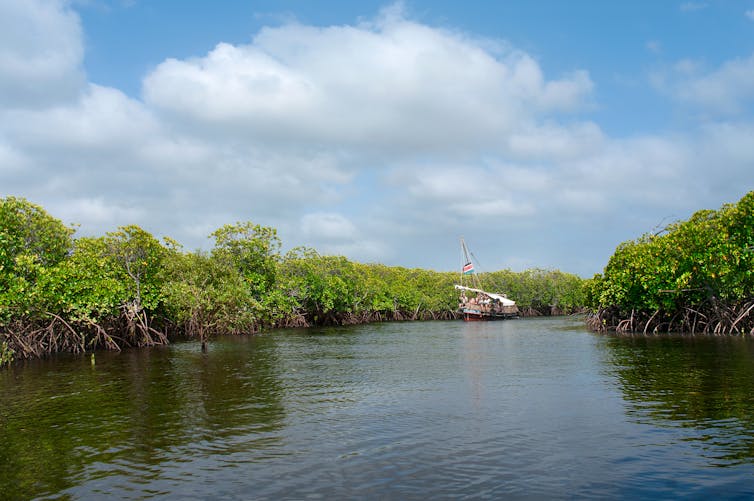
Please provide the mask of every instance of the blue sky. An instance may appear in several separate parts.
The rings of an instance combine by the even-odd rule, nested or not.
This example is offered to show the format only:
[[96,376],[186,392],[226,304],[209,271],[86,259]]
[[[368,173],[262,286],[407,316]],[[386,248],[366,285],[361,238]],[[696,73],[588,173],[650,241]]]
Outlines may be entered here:
[[754,1],[698,2],[609,2],[291,1],[110,1],[0,0],[0,195],[25,196],[68,223],[77,223],[80,235],[99,235],[125,224],[138,224],[158,236],[172,236],[190,249],[210,247],[207,235],[222,224],[250,220],[277,228],[286,248],[304,244],[361,261],[449,270],[459,267],[458,238],[464,236],[485,269],[549,267],[589,276],[602,270],[617,244],[697,211],[736,201],[754,185]]

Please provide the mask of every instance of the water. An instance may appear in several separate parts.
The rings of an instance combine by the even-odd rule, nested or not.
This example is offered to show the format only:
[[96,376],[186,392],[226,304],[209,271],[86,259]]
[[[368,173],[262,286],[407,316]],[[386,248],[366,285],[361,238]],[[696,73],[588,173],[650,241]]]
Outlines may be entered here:
[[733,338],[611,338],[588,333],[578,319],[560,318],[481,323],[446,322],[381,324],[348,328],[281,331],[269,335],[214,340],[205,355],[195,342],[120,353],[97,353],[95,366],[88,357],[63,356],[0,370],[0,498],[19,498],[328,499],[335,498],[426,499],[751,497],[754,493],[754,340]]

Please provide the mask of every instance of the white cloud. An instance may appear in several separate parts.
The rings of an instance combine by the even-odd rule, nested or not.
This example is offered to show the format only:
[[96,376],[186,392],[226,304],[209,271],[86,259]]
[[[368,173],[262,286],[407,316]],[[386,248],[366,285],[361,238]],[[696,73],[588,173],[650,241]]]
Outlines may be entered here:
[[541,160],[545,159],[566,160],[573,158],[579,158],[601,148],[606,140],[602,131],[595,123],[589,122],[576,123],[568,126],[551,122],[524,127],[509,136],[508,143],[510,153],[521,159],[534,159]]
[[17,173],[24,168],[28,166],[28,159],[9,143],[5,142],[0,142],[0,180],[4,175],[6,176],[12,173]]
[[59,2],[43,0],[5,0],[0,3],[0,107],[38,107],[67,100],[76,95],[85,84],[85,79],[81,65],[83,57],[82,33],[78,17],[69,9]]
[[528,204],[522,205],[509,199],[500,198],[491,200],[476,201],[472,199],[451,204],[449,208],[461,216],[479,218],[505,218],[527,216],[535,213],[535,208]]
[[500,218],[511,218],[536,215],[538,208],[535,200],[550,187],[551,177],[547,172],[533,168],[523,168],[508,164],[498,165],[492,162],[478,164],[434,166],[402,166],[391,173],[391,180],[399,194],[403,185],[407,196],[402,196],[396,206],[403,222],[413,228],[424,226],[439,228],[449,225],[463,224],[468,227],[500,223]]
[[[706,186],[700,187],[707,190],[717,188],[718,190],[738,186],[745,188],[754,189],[751,182],[754,162],[754,123],[748,122],[726,122],[709,124],[701,129],[697,143],[697,150],[698,154],[694,161],[699,164],[700,169],[707,169],[712,175],[702,177]],[[742,184],[741,180],[749,181]]]
[[311,213],[303,216],[301,220],[301,229],[303,234],[308,238],[312,238],[330,240],[352,240],[357,234],[355,225],[343,215],[335,213]]
[[[572,151],[538,157],[532,155],[528,162],[508,163],[495,160],[466,165],[408,167],[404,165],[391,174],[394,186],[406,186],[407,196],[401,198],[400,209],[405,221],[414,217],[413,228],[421,225],[474,228],[478,230],[516,226],[536,227],[565,225],[591,218],[605,218],[635,206],[662,208],[671,207],[679,201],[668,193],[688,195],[686,178],[700,167],[688,152],[691,146],[679,138],[646,137],[623,140],[609,140],[598,134],[588,147],[580,148],[577,139]],[[561,135],[568,138],[567,129],[562,129]]]
[[7,127],[8,134],[15,135],[18,143],[32,147],[42,145],[49,147],[56,145],[68,149],[105,149],[109,151],[116,149],[125,149],[132,150],[142,145],[159,132],[160,126],[153,118],[150,113],[140,102],[130,99],[118,90],[90,84],[86,90],[73,101],[43,109],[21,110],[12,110],[5,113],[9,123]]
[[222,42],[205,58],[187,61],[169,60],[162,63],[145,81],[145,96],[149,102],[176,113],[188,113],[198,120],[212,122],[250,122],[270,120],[287,108],[299,111],[313,102],[315,97],[308,94],[313,90],[304,78],[263,52],[252,47],[240,48]]
[[587,72],[582,70],[574,72],[564,79],[547,82],[542,89],[541,103],[546,111],[578,111],[584,104],[585,97],[591,93],[593,89],[593,84]]
[[205,57],[185,61],[171,60],[162,63],[144,81],[144,93],[147,103],[166,112],[205,126],[226,127],[234,134],[270,141],[339,144],[347,147],[404,149],[414,151],[457,149],[487,143],[540,113],[578,110],[593,86],[587,72],[577,71],[558,80],[546,80],[537,62],[526,54],[510,49],[497,57],[463,35],[424,26],[408,20],[391,10],[372,24],[319,28],[292,24],[262,30],[249,46],[218,45]]
[[754,9],[753,9],[745,12],[745,16],[752,20],[754,20]]
[[139,220],[144,216],[143,211],[136,207],[126,207],[110,204],[101,197],[96,198],[90,198],[72,199],[62,201],[45,208],[66,223],[75,222],[85,227],[94,226],[106,226],[115,220]]
[[741,113],[747,104],[754,99],[754,54],[746,58],[739,58],[727,61],[712,71],[704,72],[698,62],[683,60],[674,65],[671,73],[657,74],[653,75],[653,82],[658,88],[666,92],[679,101],[696,106],[713,115],[733,115]]
[[384,243],[370,238],[367,231],[360,230],[352,221],[342,214],[325,212],[306,213],[300,220],[300,232],[306,244],[313,247],[323,254],[357,256],[360,261],[373,261],[383,259],[389,252]]

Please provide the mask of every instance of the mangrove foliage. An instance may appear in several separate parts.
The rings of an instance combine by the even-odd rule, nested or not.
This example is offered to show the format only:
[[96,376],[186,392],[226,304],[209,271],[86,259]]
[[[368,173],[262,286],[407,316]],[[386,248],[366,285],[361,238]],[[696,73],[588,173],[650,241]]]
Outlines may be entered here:
[[[447,319],[456,318],[458,296],[452,285],[460,279],[457,273],[357,263],[340,256],[324,256],[309,248],[296,248],[284,254],[276,229],[247,222],[225,225],[211,234],[214,244],[212,250],[187,252],[171,238],[158,239],[138,226],[125,226],[103,236],[74,238],[74,231],[39,206],[19,197],[0,198],[0,364],[61,351],[78,353],[99,348],[118,350],[128,346],[146,346],[166,343],[171,339],[187,337],[199,339],[204,347],[211,335],[254,333],[266,328],[350,324],[380,321]],[[515,299],[525,315],[573,313],[585,304],[581,278],[557,271],[533,270],[517,273],[505,270],[479,275],[484,289],[505,292]]]
[[655,333],[662,332],[677,332],[723,334],[754,334],[754,192],[749,192],[737,203],[725,205],[718,210],[700,210],[688,220],[672,224],[659,233],[646,235],[619,245],[602,274],[594,277],[586,286],[587,299],[596,312],[588,321],[593,330],[604,331]]

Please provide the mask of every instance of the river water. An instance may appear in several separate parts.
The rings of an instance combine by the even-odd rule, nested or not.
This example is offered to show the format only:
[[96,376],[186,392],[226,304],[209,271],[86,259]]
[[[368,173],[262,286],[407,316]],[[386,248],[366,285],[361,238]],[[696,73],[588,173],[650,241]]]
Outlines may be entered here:
[[735,338],[617,338],[592,334],[575,318],[545,318],[486,323],[440,322],[390,323],[343,328],[288,330],[264,335],[215,339],[204,354],[195,342],[119,353],[97,353],[94,365],[89,356],[61,356],[0,370],[0,498],[332,499],[337,498],[421,499],[754,497],[754,340]]

